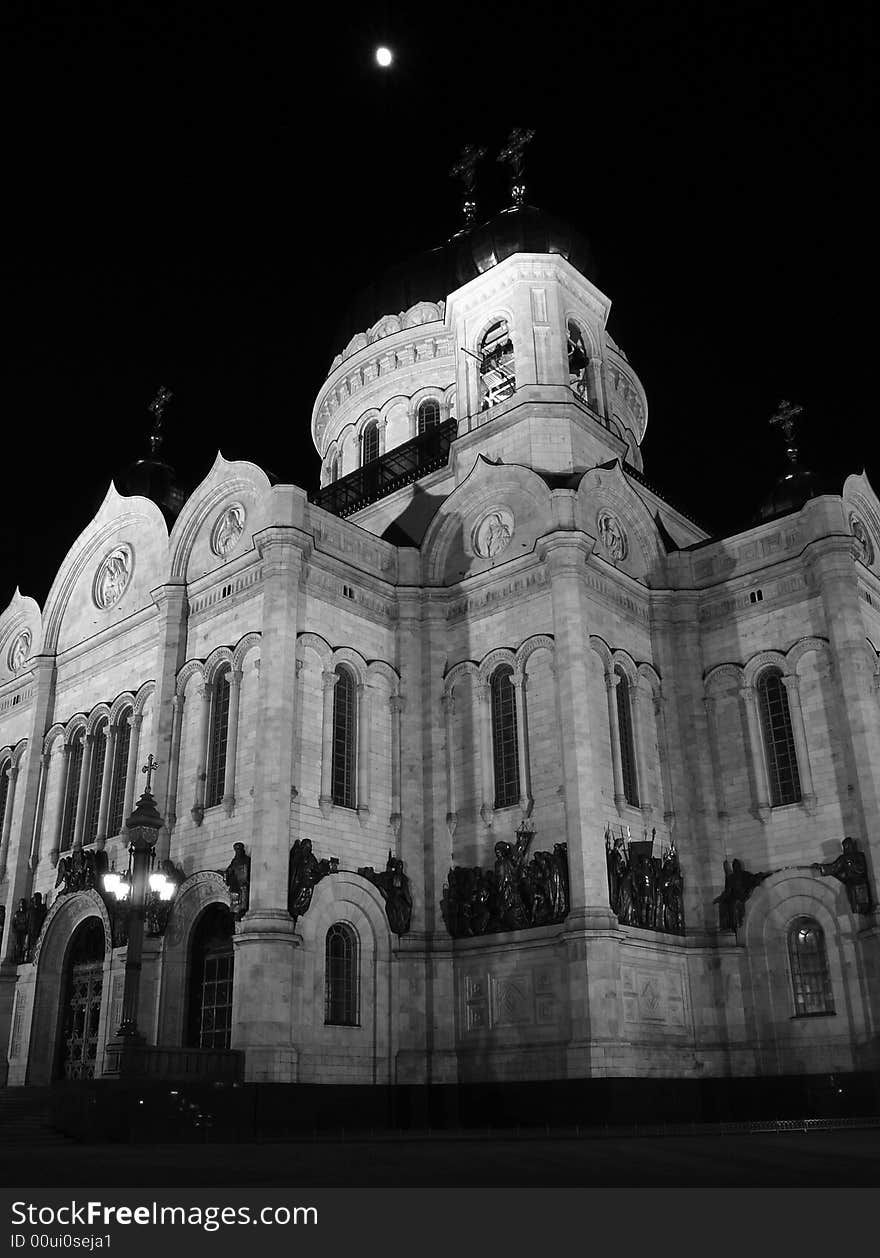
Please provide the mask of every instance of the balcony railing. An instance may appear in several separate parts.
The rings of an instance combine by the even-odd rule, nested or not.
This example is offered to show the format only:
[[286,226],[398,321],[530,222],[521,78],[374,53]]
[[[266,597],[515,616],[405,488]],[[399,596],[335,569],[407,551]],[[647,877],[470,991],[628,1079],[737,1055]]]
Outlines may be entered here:
[[442,467],[446,466],[450,447],[457,434],[457,420],[453,417],[347,475],[327,485],[312,496],[312,500],[318,506],[343,518]]

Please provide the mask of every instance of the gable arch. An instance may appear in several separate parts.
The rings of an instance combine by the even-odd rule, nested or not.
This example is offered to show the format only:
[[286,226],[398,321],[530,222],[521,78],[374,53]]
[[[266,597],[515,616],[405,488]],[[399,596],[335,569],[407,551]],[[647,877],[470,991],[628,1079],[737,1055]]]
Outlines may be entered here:
[[635,686],[638,682],[638,668],[632,656],[625,649],[617,648],[612,651],[612,674],[617,667],[627,678],[631,685]]
[[761,674],[771,668],[778,668],[784,676],[789,673],[785,655],[778,651],[771,650],[760,652],[750,658],[743,667],[743,674],[744,684],[750,687],[755,686]]
[[448,670],[444,678],[444,696],[448,696],[453,693],[456,685],[463,677],[468,676],[480,681],[480,668],[473,660],[465,660],[458,663]]
[[109,724],[110,708],[106,703],[100,703],[94,707],[88,715],[86,722],[86,729],[87,735],[91,736],[95,733],[97,725],[101,720],[106,719]]
[[259,647],[261,643],[261,633],[253,631],[244,635],[232,650],[232,663],[233,669],[239,670],[243,667],[244,661],[249,652],[254,649]]
[[527,670],[527,664],[532,655],[541,650],[546,650],[550,655],[552,668],[555,664],[555,641],[553,635],[539,634],[526,639],[517,649],[515,654],[516,662],[516,671],[524,674]]
[[55,742],[60,739],[64,741],[65,727],[62,723],[58,722],[51,726],[44,736],[42,747],[43,756],[50,755]]
[[142,684],[134,697],[133,708],[134,715],[143,715],[147,703],[155,691],[156,685],[155,680],[150,680]]
[[87,719],[85,714],[78,713],[69,719],[65,726],[65,742],[69,744],[80,729],[87,732]]
[[338,665],[347,664],[353,671],[357,684],[362,685],[366,684],[367,678],[367,664],[363,656],[353,648],[347,647],[340,647],[333,651],[331,659],[331,671],[335,670]]
[[508,647],[499,647],[491,650],[484,656],[479,665],[478,674],[484,684],[489,684],[493,675],[498,667],[503,664],[509,665],[515,676],[521,676],[521,671],[518,667],[515,652]]
[[800,661],[807,653],[816,652],[830,658],[830,650],[828,640],[820,637],[805,637],[794,644],[785,654],[786,674],[796,674]]
[[219,646],[212,651],[205,661],[203,671],[206,683],[213,683],[218,673],[225,667],[234,667],[233,650],[226,646]]
[[312,632],[298,634],[296,646],[297,658],[303,660],[305,650],[311,650],[317,655],[323,671],[331,671],[331,663],[333,652],[328,642],[321,636]]
[[744,672],[740,665],[733,663],[724,663],[710,669],[703,678],[704,692],[708,695],[731,687],[738,691],[744,686]]
[[182,666],[177,675],[175,693],[178,696],[182,696],[185,692],[187,686],[194,675],[205,676],[204,663],[199,660],[189,660]]
[[236,554],[253,546],[252,536],[265,525],[265,503],[271,493],[271,485],[267,476],[257,465],[243,460],[229,462],[218,452],[210,472],[185,503],[171,531],[169,569],[172,582],[185,582],[220,567],[227,561],[210,549],[210,533],[223,508],[238,500],[243,501],[246,513],[243,532],[235,547]]
[[599,657],[603,665],[603,670],[606,676],[610,676],[613,670],[613,655],[611,649],[605,641],[598,635],[590,635],[589,640],[590,647]]

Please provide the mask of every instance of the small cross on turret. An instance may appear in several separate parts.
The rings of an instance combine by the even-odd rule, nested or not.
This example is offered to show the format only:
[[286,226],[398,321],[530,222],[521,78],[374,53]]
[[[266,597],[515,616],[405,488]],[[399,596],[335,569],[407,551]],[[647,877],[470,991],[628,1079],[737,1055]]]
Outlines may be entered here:
[[511,194],[513,206],[519,208],[524,204],[526,188],[523,178],[524,162],[524,151],[536,134],[533,129],[514,128],[511,132],[506,144],[497,157],[497,161],[508,164],[511,168],[512,181],[511,186]]
[[150,752],[147,762],[142,768],[142,772],[147,775],[147,781],[145,790],[147,794],[151,794],[151,783],[152,775],[159,766],[160,762],[156,761]]
[[462,205],[463,214],[466,226],[471,226],[474,222],[476,211],[476,201],[474,193],[476,171],[476,167],[486,154],[486,148],[468,144],[463,148],[459,160],[450,170],[450,177],[461,181],[464,187],[464,199]]
[[803,409],[800,405],[790,403],[786,400],[781,400],[776,411],[769,421],[771,426],[778,426],[782,429],[786,443],[786,453],[789,461],[793,463],[797,462],[798,451],[794,441],[795,418],[802,413]]
[[164,410],[168,403],[173,397],[172,393],[164,387],[160,387],[155,397],[148,408],[154,419],[153,429],[149,437],[151,455],[155,456],[162,443],[163,437],[162,431]]

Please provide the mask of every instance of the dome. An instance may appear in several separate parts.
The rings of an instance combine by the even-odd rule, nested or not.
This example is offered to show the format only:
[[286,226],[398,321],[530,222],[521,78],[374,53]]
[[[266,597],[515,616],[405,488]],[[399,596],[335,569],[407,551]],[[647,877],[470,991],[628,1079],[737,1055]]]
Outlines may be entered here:
[[384,315],[399,313],[422,301],[441,301],[458,288],[517,252],[559,254],[589,279],[594,277],[595,266],[588,242],[566,222],[535,207],[525,206],[506,210],[485,222],[457,233],[444,244],[395,265],[357,296],[337,330],[335,349],[347,345],[352,337],[369,329]]
[[177,482],[175,471],[169,464],[155,458],[140,459],[130,466],[124,474],[122,482],[124,494],[141,496],[149,498],[159,506],[169,526],[174,522],[188,495]]
[[814,497],[820,492],[815,475],[808,469],[798,462],[793,462],[779,479],[771,492],[763,502],[756,516],[756,522],[763,522],[799,510],[809,499]]

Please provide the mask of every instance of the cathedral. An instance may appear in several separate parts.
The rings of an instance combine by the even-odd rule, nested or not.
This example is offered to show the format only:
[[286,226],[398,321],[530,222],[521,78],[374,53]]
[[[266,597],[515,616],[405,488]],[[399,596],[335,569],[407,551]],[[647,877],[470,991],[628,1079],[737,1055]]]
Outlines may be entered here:
[[597,287],[589,244],[564,221],[528,205],[517,183],[511,207],[480,224],[474,214],[447,243],[391,269],[354,300],[310,423],[322,473],[314,493],[218,455],[205,480],[186,497],[159,456],[164,393],[156,399],[153,450],[105,500],[69,550],[43,606],[18,591],[0,617],[0,1078],[9,1088],[134,1077],[370,1087],[559,1084],[587,1080],[683,1080],[854,1074],[880,1069],[880,950],[875,873],[880,853],[880,502],[863,472],[826,494],[798,459],[795,406],[781,404],[775,419],[786,447],[786,468],[746,532],[712,537],[652,484],[641,455],[649,404],[635,367],[607,330],[611,299]]

